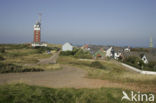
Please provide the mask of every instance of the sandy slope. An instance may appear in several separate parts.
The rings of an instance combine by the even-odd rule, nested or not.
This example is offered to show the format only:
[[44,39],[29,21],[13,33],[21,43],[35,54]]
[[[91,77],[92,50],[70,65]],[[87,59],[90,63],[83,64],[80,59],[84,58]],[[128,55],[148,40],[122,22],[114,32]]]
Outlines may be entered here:
[[64,66],[64,68],[60,70],[51,71],[39,72],[34,72],[20,73],[16,73],[0,74],[0,84],[11,83],[15,83],[19,82],[26,83],[32,85],[36,85],[49,87],[58,88],[93,88],[108,87],[121,88],[137,90],[142,91],[149,91],[156,92],[156,88],[154,87],[152,88],[147,85],[138,86],[137,84],[133,84],[127,83],[129,84],[123,83],[125,84],[121,83],[113,82],[107,80],[89,79],[84,77],[87,76],[87,71],[86,71],[82,69],[69,66]]

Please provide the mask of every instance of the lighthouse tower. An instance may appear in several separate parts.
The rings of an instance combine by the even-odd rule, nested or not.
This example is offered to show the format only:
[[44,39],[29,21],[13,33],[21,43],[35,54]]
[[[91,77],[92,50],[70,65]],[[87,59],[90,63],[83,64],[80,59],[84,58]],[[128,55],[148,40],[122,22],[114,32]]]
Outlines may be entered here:
[[45,46],[46,48],[47,44],[42,42],[41,41],[41,14],[39,14],[39,19],[34,26],[34,37],[32,45],[32,47],[43,46]]
[[41,24],[42,23],[38,22],[34,25],[34,43],[40,43],[41,39]]

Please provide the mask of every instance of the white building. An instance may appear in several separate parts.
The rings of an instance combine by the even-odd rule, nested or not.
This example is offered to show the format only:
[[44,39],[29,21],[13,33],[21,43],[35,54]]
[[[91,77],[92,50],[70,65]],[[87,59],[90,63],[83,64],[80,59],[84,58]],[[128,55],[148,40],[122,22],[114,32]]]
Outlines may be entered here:
[[112,51],[112,47],[111,47],[107,50],[106,51],[106,57],[112,57],[113,56]]
[[124,51],[126,52],[130,52],[130,48],[128,47],[129,48],[125,48]]
[[121,55],[121,53],[114,53],[114,59],[118,60]]
[[142,60],[145,64],[148,64],[148,61],[145,55],[141,58]]
[[69,43],[68,42],[66,43],[62,46],[62,51],[72,51],[73,50],[73,46]]
[[32,43],[31,46],[34,47],[47,47],[47,44],[45,43]]

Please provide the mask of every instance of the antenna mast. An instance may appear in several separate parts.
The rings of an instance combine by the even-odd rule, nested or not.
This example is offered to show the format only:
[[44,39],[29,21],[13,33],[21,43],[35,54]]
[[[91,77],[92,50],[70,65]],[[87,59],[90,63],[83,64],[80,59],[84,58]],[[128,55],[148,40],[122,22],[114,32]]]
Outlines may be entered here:
[[41,19],[42,13],[38,13],[39,17],[39,21],[41,25]]
[[149,47],[152,48],[153,48],[153,41],[151,36],[150,41]]

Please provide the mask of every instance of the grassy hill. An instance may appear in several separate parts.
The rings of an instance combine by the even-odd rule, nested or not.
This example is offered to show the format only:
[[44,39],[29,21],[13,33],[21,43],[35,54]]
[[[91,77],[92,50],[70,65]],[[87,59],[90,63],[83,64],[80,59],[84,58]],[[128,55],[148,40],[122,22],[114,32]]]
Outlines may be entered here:
[[49,64],[43,65],[36,65],[39,61],[40,59],[49,58],[53,55],[53,53],[49,54],[46,52],[50,50],[53,51],[58,51],[56,50],[60,49],[60,45],[49,44],[50,46],[48,47],[34,48],[29,44],[0,44],[0,67],[1,65],[0,71],[1,73],[16,72],[20,72],[37,71],[50,70],[50,68],[53,69],[60,68],[58,64],[56,65]]
[[[58,62],[61,64],[66,64],[79,67],[84,69],[88,71],[88,76],[86,77],[91,78],[106,80],[109,80],[113,82],[130,83],[136,83],[137,85],[141,85],[148,84],[150,88],[150,86],[156,86],[156,76],[150,75],[146,75],[137,73],[123,67],[119,62],[112,60],[102,61],[104,60],[98,60],[76,59],[71,56],[62,56],[58,58]],[[96,61],[98,61],[103,65],[104,69],[102,68],[96,68],[91,66],[92,63]]]
[[[131,91],[129,90],[119,89],[113,88],[109,88],[91,89],[78,89],[68,88],[56,89],[43,87],[35,86],[31,86],[23,84],[13,84],[11,85],[6,85],[0,86],[0,102],[3,103],[121,103],[122,93],[123,90],[127,92],[128,93]],[[132,103],[126,100],[123,100],[122,103]],[[136,102],[139,103],[145,103],[143,102]]]

